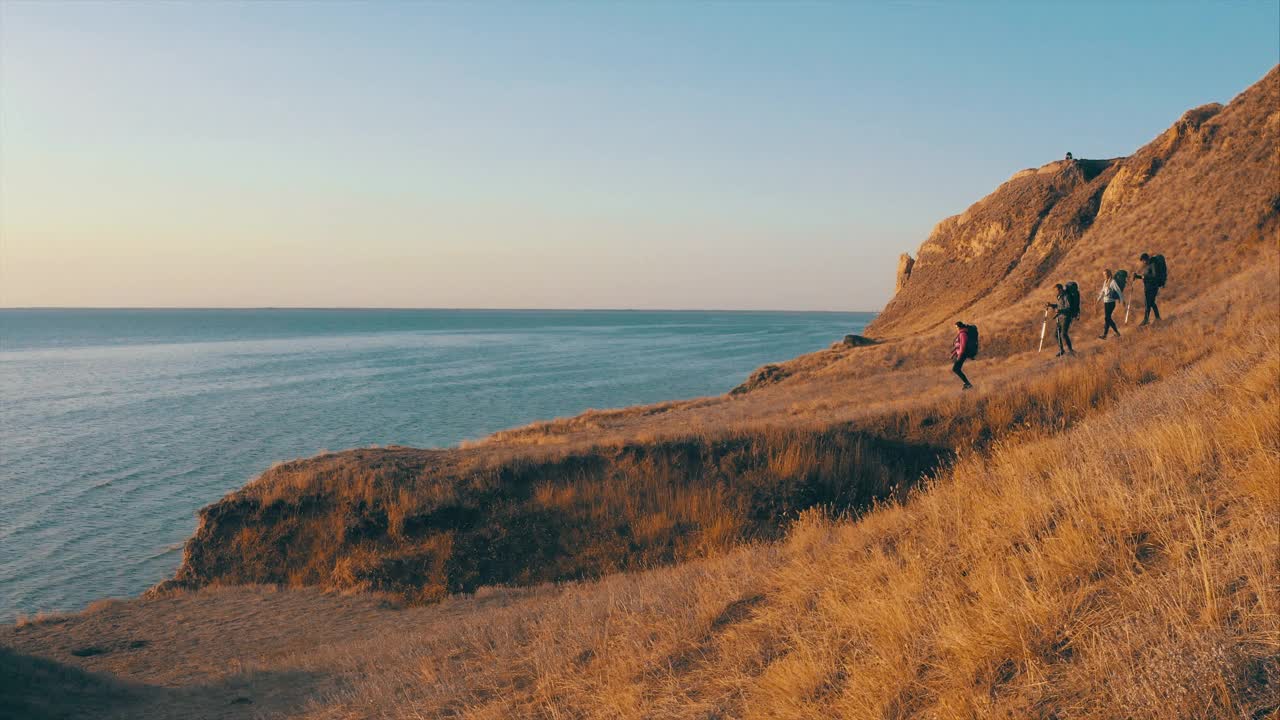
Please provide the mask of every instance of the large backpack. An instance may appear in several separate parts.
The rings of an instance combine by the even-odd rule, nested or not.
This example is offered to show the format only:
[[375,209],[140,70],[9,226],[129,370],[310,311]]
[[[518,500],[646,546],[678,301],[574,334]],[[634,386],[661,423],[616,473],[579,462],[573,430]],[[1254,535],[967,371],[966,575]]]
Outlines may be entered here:
[[1123,292],[1125,289],[1127,284],[1128,274],[1126,270],[1121,269],[1115,272],[1113,276],[1113,280],[1118,288]]
[[1151,259],[1152,268],[1154,272],[1154,282],[1157,287],[1164,287],[1167,281],[1167,266],[1166,261],[1163,255],[1154,255]]
[[1080,294],[1078,286],[1076,282],[1072,281],[1067,283],[1065,287],[1065,293],[1067,297],[1068,305],[1068,314],[1073,318],[1080,316]]
[[966,326],[965,330],[967,334],[964,357],[967,359],[971,359],[977,356],[979,348],[979,331],[977,326],[971,324]]

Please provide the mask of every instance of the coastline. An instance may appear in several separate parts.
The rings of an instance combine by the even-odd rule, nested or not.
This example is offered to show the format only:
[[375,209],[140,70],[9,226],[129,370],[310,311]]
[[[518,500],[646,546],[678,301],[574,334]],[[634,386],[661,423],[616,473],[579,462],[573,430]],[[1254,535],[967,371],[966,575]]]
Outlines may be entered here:
[[[869,316],[851,314],[654,313],[532,313],[291,311],[284,313],[201,311],[64,311],[30,314],[27,332],[0,313],[6,382],[0,383],[0,442],[14,450],[0,457],[0,479],[18,489],[7,498],[0,597],[8,621],[20,614],[77,610],[103,596],[136,596],[176,571],[181,548],[196,528],[195,512],[277,463],[331,449],[386,446],[452,447],[509,427],[600,408],[666,400],[673,394],[710,395],[729,389],[760,363],[826,344],[830,335],[858,329]],[[65,549],[56,567],[42,562],[36,539],[54,536]]]

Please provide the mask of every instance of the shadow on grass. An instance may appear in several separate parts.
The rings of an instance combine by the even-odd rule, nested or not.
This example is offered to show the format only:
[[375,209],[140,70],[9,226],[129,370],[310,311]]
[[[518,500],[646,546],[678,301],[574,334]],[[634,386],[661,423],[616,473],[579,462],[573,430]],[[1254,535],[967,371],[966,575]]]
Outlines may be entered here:
[[0,647],[0,720],[69,720],[109,718],[199,718],[206,719],[255,717],[301,708],[319,689],[324,675],[302,672],[257,672],[234,675],[212,684],[174,688],[125,682],[107,674],[92,672],[70,665]]

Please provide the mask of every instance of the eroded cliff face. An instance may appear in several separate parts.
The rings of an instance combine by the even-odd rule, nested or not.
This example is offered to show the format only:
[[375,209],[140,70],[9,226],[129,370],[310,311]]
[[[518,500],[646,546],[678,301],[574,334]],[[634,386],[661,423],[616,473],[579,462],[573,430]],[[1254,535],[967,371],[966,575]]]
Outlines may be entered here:
[[867,332],[884,339],[912,334],[955,322],[994,316],[998,326],[1008,310],[1035,296],[1033,304],[1050,299],[1046,288],[1057,282],[1076,279],[1087,292],[1100,280],[1102,267],[1134,269],[1140,252],[1163,253],[1183,274],[1165,290],[1169,297],[1194,292],[1234,269],[1222,261],[1275,232],[1280,196],[1277,168],[1280,146],[1280,68],[1276,68],[1226,106],[1214,103],[1194,108],[1134,155],[1118,159],[1059,161],[1019,172],[963,213],[940,221],[919,249],[906,283],[899,266],[898,291]]
[[899,291],[868,330],[870,335],[898,335],[956,319],[980,299],[995,291],[1003,294],[1029,290],[1046,272],[1044,259],[1052,257],[1057,249],[1081,236],[1096,216],[1103,190],[1114,175],[1115,160],[1076,160],[1053,162],[1038,169],[1022,171],[960,215],[941,220],[921,247],[909,271],[910,283],[900,283]]
[[[951,456],[948,448],[928,443],[928,428],[915,443],[889,441],[846,425],[816,430],[776,431],[709,439],[691,438],[587,449],[576,453],[531,453],[519,458],[494,458],[468,450],[361,449],[278,465],[249,486],[204,509],[176,577],[155,588],[155,593],[214,584],[278,584],[393,593],[410,602],[428,602],[486,585],[523,585],[595,577],[691,559],[748,541],[774,537],[800,512],[818,505],[836,511],[859,509],[906,486]],[[796,457],[822,457],[819,468],[795,461]]]
[[898,266],[895,285],[895,294],[901,291],[908,281],[910,277],[915,261],[910,254],[904,253],[899,256]]

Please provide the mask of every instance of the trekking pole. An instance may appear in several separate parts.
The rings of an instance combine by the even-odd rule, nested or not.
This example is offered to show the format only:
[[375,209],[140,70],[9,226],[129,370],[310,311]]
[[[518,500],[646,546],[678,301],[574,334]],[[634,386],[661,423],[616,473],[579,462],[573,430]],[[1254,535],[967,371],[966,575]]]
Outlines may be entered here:
[[[1127,325],[1129,317],[1131,301],[1131,295],[1126,293],[1124,296],[1125,300],[1125,318],[1124,323]],[[1132,276],[1126,271],[1126,285],[1130,284],[1132,280]]]
[[1039,347],[1037,351],[1039,354],[1043,349],[1043,344],[1046,332],[1047,327],[1047,323],[1048,309],[1046,308],[1044,312],[1044,319],[1042,325],[1042,329],[1040,334]]

